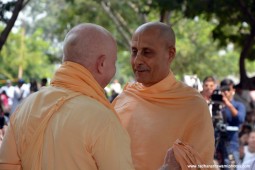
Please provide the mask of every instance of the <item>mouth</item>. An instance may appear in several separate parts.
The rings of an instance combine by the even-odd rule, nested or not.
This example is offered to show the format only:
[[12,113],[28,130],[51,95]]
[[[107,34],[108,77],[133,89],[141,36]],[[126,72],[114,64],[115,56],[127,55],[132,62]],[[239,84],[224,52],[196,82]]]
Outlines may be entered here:
[[135,73],[138,77],[138,75],[143,76],[141,75],[145,74],[149,73],[149,70],[135,70]]
[[138,66],[134,66],[133,69],[134,73],[137,74],[138,77],[140,73],[142,77],[143,74],[145,74],[150,72],[150,68],[144,65],[136,65]]
[[135,70],[135,72],[141,73],[150,71],[148,70]]
[[135,67],[134,71],[140,73],[147,72],[151,71],[147,68],[140,68],[142,67],[138,68],[140,67],[136,68]]

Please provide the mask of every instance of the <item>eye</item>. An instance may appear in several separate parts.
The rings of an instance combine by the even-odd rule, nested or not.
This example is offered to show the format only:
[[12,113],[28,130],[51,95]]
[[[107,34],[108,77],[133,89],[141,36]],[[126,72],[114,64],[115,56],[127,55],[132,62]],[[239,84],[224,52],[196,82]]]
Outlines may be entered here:
[[136,56],[137,54],[137,49],[132,48],[131,53],[132,56]]
[[143,55],[148,56],[152,54],[152,51],[148,49],[144,49],[146,50],[143,50]]
[[152,52],[148,50],[146,50],[145,49],[144,54],[148,54]]

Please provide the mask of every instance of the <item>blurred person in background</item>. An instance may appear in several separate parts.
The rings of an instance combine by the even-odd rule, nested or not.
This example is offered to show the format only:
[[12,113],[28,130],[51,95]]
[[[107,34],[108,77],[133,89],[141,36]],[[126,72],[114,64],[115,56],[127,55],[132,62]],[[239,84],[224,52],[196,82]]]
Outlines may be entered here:
[[214,91],[217,87],[217,83],[216,79],[212,76],[208,76],[204,78],[202,87],[203,89],[200,93],[206,101],[208,105],[211,116],[212,116],[212,110],[213,104],[211,98],[212,95]]
[[7,95],[5,90],[3,90],[0,95],[0,99],[2,102],[3,112],[5,116],[9,117],[11,107],[10,107],[9,103],[9,99],[8,95]]
[[31,94],[38,91],[38,85],[36,79],[31,79],[30,82],[30,89],[29,87],[30,91],[30,95]]
[[246,113],[247,115],[252,114],[255,108],[255,102],[253,100],[249,90],[242,89],[238,86],[235,86],[235,91],[234,100],[238,101],[244,104],[246,109]]
[[247,168],[248,169],[251,168],[252,164],[255,160],[255,130],[254,130],[249,133],[248,141],[248,145],[244,146],[243,150],[244,156],[242,163],[240,165],[244,166],[237,169],[240,170],[247,169],[245,168],[244,167],[248,165],[251,167]]
[[10,108],[12,107],[14,95],[15,88],[12,84],[11,80],[7,80],[6,83],[6,85],[0,88],[2,89],[0,91],[2,91],[0,92],[5,91],[8,97],[8,103]]
[[204,78],[202,88],[203,86],[203,90],[200,92],[201,94],[209,105],[210,101],[211,103],[211,96],[213,92],[217,87],[217,83],[216,79],[212,76],[208,76]]
[[226,148],[226,153],[224,154],[224,158],[225,164],[229,164],[229,155],[233,155],[235,163],[238,164],[240,163],[239,144],[239,130],[237,129],[241,128],[242,124],[244,123],[246,114],[245,107],[241,102],[235,101],[233,97],[235,93],[234,84],[233,80],[229,79],[225,79],[220,82],[220,88],[223,89],[222,94],[223,98],[222,98],[224,106],[222,110],[224,121],[224,123],[228,126],[238,130],[227,130],[226,134],[225,145],[226,146],[221,146],[222,148]]
[[48,81],[47,78],[42,78],[41,81],[41,86],[40,87],[48,86],[47,85]]
[[110,89],[113,90],[118,94],[120,94],[122,92],[122,88],[121,85],[117,79],[116,78],[113,82],[113,83],[110,84]]
[[14,88],[14,92],[13,103],[11,108],[11,112],[10,114],[14,113],[14,112],[19,104],[24,100],[22,99],[24,99],[29,96],[30,92],[30,85],[25,83],[24,79],[19,79],[16,86]]

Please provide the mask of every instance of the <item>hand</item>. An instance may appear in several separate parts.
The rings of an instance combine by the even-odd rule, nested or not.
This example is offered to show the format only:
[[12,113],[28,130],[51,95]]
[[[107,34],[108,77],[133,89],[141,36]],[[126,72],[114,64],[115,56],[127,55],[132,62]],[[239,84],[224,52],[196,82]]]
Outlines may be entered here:
[[161,170],[181,170],[181,168],[178,162],[176,161],[173,150],[171,147],[167,152],[166,156],[165,157],[163,166],[159,169]]
[[230,102],[229,101],[225,93],[226,92],[222,92],[222,100],[226,106],[226,103]]
[[[238,115],[238,111],[233,105],[230,100],[227,96],[228,96],[228,92],[229,94],[230,92],[227,91],[222,93],[223,99],[223,101],[226,107],[230,109],[228,110],[230,110],[233,117],[237,116]],[[231,92],[231,94],[232,93],[234,92]]]

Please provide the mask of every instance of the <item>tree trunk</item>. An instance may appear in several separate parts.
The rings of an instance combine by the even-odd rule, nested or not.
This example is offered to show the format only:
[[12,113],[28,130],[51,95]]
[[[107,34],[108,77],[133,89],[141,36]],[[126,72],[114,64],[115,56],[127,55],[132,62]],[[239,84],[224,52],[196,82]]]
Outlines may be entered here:
[[249,50],[251,49],[255,42],[255,19],[254,15],[252,15],[251,11],[248,10],[247,5],[244,0],[240,0],[238,1],[239,3],[240,11],[246,16],[248,24],[249,23],[250,23],[251,29],[251,31],[245,42],[243,46],[242,51],[240,55],[239,63],[240,81],[239,85],[238,86],[243,89],[254,90],[255,90],[255,77],[249,78],[247,75],[245,67],[245,60],[249,54]]
[[106,12],[116,25],[116,27],[118,31],[122,36],[124,39],[124,40],[123,44],[128,51],[130,48],[131,32],[127,29],[124,28],[125,23],[122,23],[118,15],[114,14],[114,13],[110,7],[111,6],[108,6],[106,1],[101,1],[101,5],[105,12]]
[[247,38],[245,43],[244,44],[242,51],[240,55],[239,64],[240,80],[239,87],[243,89],[255,90],[255,77],[251,78],[248,77],[246,72],[245,65],[245,59],[246,59],[248,55],[248,51],[251,49],[253,44],[254,44],[255,34],[255,27],[251,29],[251,33],[250,34]]
[[163,9],[160,11],[160,22],[167,23],[165,24],[170,25],[170,11]]
[[6,41],[10,32],[14,25],[16,20],[18,17],[19,13],[22,9],[23,8],[23,4],[24,0],[18,0],[16,3],[15,7],[13,11],[11,19],[7,22],[7,26],[5,28],[2,32],[0,36],[0,53],[2,49],[2,48]]

